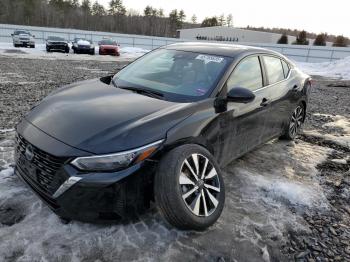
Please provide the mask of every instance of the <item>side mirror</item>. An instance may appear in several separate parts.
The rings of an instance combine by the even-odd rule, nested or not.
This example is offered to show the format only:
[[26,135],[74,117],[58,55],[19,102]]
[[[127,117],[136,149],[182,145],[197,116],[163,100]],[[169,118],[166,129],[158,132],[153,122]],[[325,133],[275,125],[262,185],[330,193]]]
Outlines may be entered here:
[[11,34],[11,36],[14,36],[14,34]]
[[255,95],[254,94],[251,90],[244,88],[239,87],[235,87],[228,92],[227,97],[227,101],[230,102],[243,103],[247,103],[251,102],[255,99]]

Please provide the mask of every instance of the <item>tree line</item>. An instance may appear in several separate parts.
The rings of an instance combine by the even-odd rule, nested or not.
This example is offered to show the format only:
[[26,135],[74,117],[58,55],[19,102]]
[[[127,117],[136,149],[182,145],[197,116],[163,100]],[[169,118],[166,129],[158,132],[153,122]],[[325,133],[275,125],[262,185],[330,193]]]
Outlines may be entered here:
[[[94,2],[87,0],[0,0],[0,23],[49,27],[69,28],[98,31],[158,36],[175,37],[178,29],[218,26],[233,26],[233,14],[208,17],[198,24],[196,14],[188,18],[183,10],[174,9],[169,14],[165,14],[164,10],[160,8],[155,8],[149,5],[145,7],[142,13],[137,10],[129,9],[123,4],[122,0],[110,0],[107,9],[96,0]],[[339,36],[323,34],[318,35],[304,31],[279,28],[252,27],[248,26],[246,29],[266,32],[279,33],[283,35],[277,42],[283,44],[288,43],[288,35],[297,36],[296,42],[291,43],[302,45],[309,44],[307,38],[314,39],[313,45],[326,45],[326,41],[333,42],[335,46],[347,46],[349,43],[349,39],[343,36]]]
[[[329,41],[333,40],[333,46],[336,47],[347,47],[349,43],[349,39],[341,35],[337,36],[329,36],[325,33],[322,33],[315,36],[313,43],[314,46],[325,46],[327,45],[327,41]],[[308,34],[305,30],[301,31],[297,34],[296,39],[292,44],[297,45],[309,45]],[[287,44],[289,43],[288,36],[286,32],[285,32],[281,35],[280,39],[276,42],[279,44]]]
[[175,37],[177,29],[185,28],[200,27],[196,23],[196,17],[191,18],[194,23],[186,22],[186,16],[185,11],[174,9],[167,16],[162,9],[153,8],[152,6],[146,6],[142,13],[136,10],[126,8],[123,4],[122,0],[111,0],[107,9],[97,1],[85,0],[80,1],[78,0],[0,0],[0,23],[65,28],[72,28],[86,30],[102,31],[133,34],[160,36]]

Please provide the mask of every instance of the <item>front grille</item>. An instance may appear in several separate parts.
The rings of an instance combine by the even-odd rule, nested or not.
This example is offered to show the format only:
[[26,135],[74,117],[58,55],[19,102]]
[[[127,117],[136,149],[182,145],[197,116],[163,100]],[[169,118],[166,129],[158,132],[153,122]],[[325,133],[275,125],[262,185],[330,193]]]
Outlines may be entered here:
[[29,41],[29,38],[20,38],[20,40],[25,41]]
[[26,176],[26,180],[30,179],[40,190],[50,196],[54,193],[65,180],[62,176],[59,176],[58,172],[63,165],[67,159],[63,158],[56,157],[49,154],[32,145],[34,156],[32,160],[28,161],[25,156],[26,147],[30,144],[22,135],[16,134],[16,160],[17,164]]
[[117,52],[113,49],[105,49],[105,52],[108,54],[114,54]]

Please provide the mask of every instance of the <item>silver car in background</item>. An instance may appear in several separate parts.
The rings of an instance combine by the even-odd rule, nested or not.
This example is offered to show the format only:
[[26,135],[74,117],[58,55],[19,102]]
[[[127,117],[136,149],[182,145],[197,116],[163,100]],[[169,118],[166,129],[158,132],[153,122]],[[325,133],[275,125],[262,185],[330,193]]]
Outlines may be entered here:
[[15,47],[26,47],[35,48],[35,41],[34,37],[36,37],[29,32],[30,31],[22,30],[15,30],[13,34],[11,34],[13,41],[14,48]]

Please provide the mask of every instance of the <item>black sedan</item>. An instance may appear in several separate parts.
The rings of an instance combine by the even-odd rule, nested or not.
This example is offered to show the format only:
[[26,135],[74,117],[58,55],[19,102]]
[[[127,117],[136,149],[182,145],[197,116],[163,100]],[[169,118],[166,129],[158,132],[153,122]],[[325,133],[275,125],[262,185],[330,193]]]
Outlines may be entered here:
[[73,42],[72,43],[72,48],[74,53],[77,54],[87,54],[94,55],[95,53],[95,47],[92,41],[86,39],[80,38],[75,38]]
[[305,118],[311,84],[310,76],[304,74],[287,58],[273,51],[250,47],[219,44],[184,43],[166,46],[150,52],[121,70],[114,76],[75,83],[58,90],[47,97],[17,124],[16,172],[61,218],[88,221],[114,221],[145,209],[153,200],[167,221],[178,228],[202,230],[213,224],[219,217],[224,207],[225,191],[221,168],[256,147],[276,137],[292,140],[296,137]]
[[61,37],[51,36],[50,35],[47,39],[46,44],[46,50],[47,52],[58,51],[69,53],[70,47],[69,49],[68,41]]

